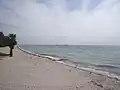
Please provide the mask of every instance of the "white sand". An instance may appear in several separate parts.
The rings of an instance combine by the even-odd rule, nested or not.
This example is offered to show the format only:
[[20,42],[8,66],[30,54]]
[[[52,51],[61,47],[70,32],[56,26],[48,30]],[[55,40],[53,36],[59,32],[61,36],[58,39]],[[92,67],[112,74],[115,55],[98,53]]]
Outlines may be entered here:
[[[90,75],[90,73],[86,71],[78,70],[78,69],[63,65],[64,64],[57,63],[48,59],[44,58],[42,58],[30,55],[23,52],[16,48],[14,50],[14,57],[11,58],[7,56],[0,56],[0,90],[120,90],[120,81],[114,80],[116,79],[109,78],[106,76],[99,75],[92,73]],[[9,53],[9,48],[0,48],[0,52]]]

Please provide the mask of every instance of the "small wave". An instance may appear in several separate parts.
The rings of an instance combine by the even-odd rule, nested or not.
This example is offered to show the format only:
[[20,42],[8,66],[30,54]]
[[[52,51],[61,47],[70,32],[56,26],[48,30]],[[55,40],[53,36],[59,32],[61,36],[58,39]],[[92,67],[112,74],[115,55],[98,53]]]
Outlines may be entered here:
[[60,61],[55,61],[57,62],[68,66],[82,70],[83,70],[97,74],[107,76],[110,78],[114,78],[115,79],[120,80],[120,76],[113,73],[107,72],[108,71],[97,70],[93,68],[88,68],[77,66],[74,64],[64,63],[66,62]]
[[109,65],[105,64],[107,65],[94,65],[94,66],[102,68],[109,68],[107,69],[116,68],[120,68],[120,67],[118,67],[113,65],[107,64]]
[[37,52],[34,53],[37,54],[40,56],[50,59],[54,59],[56,61],[69,61],[69,59],[61,57],[57,55],[51,54],[41,54]]
[[58,55],[54,55],[48,54],[42,54],[38,53],[41,55],[43,55],[55,57],[60,57]]

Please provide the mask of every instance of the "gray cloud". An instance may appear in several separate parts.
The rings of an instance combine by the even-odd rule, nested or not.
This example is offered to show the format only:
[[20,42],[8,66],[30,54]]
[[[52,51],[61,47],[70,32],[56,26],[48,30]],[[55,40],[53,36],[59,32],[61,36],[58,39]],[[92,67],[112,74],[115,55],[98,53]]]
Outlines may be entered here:
[[[13,32],[17,34],[17,38],[19,42],[19,43],[34,44],[111,44],[120,45],[120,40],[119,42],[120,36],[119,37],[120,31],[120,1],[118,0],[103,0],[94,6],[94,3],[89,2],[92,0],[81,0],[84,2],[79,2],[80,4],[76,4],[79,5],[71,11],[69,7],[66,0],[49,0],[42,2],[44,1],[38,0],[1,0],[0,5],[0,29],[5,32],[4,33],[8,34],[9,32]],[[90,10],[91,9],[87,6],[93,6],[95,7]],[[74,2],[78,2],[79,1],[78,0],[74,0]],[[71,7],[74,7],[74,3],[73,6]]]

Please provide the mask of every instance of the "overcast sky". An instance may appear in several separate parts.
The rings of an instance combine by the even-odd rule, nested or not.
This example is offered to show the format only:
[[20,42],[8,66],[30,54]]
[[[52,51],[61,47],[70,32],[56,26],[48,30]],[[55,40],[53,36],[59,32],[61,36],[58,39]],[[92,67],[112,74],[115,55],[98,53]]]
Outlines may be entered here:
[[120,0],[0,0],[0,31],[3,31],[6,35],[10,32],[18,34],[17,35],[18,42],[22,44],[105,44],[109,44],[120,45]]

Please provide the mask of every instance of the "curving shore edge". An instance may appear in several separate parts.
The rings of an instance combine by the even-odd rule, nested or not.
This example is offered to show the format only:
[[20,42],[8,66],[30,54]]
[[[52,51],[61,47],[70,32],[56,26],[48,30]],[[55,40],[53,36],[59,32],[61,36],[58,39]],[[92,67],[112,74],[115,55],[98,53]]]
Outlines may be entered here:
[[[118,78],[117,77],[113,77],[101,74],[100,72],[96,72],[82,68],[79,68],[74,65],[68,64],[63,62],[59,59],[58,58],[56,59],[53,57],[46,56],[33,53],[23,49],[18,46],[14,50],[14,57],[11,58],[6,56],[7,57],[0,57],[0,90],[120,90],[120,82]],[[3,49],[0,48],[0,52],[8,52],[8,50],[7,48]]]
[[19,46],[17,46],[17,48],[28,54],[40,57],[49,59],[58,63],[60,63],[68,66],[82,70],[88,71],[88,72],[97,74],[107,76],[110,78],[112,78],[116,79],[120,81],[120,76],[116,75],[115,74],[103,71],[93,69],[81,67],[79,67],[75,64],[72,64],[66,63],[63,61],[61,61],[65,59],[63,59],[54,57],[45,55],[38,54],[33,52],[31,52],[22,48]]

